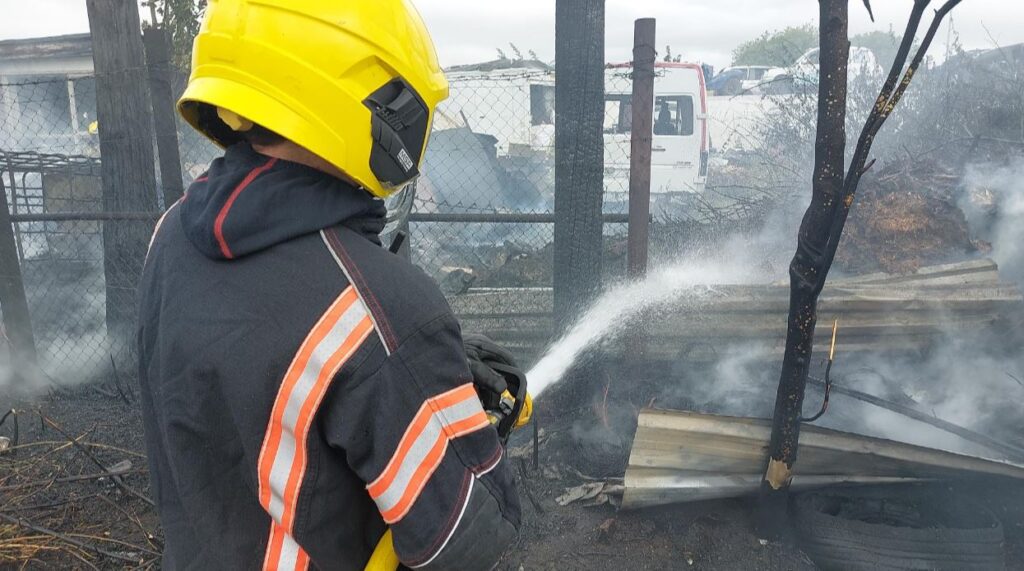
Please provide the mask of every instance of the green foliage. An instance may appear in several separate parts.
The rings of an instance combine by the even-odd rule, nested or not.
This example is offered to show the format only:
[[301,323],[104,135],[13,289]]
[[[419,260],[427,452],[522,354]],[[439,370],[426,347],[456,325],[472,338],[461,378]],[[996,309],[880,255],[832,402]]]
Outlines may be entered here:
[[[884,69],[888,70],[894,60],[902,39],[891,30],[887,31],[876,31],[859,34],[851,37],[851,46],[868,48],[873,52],[878,62]],[[919,45],[915,40],[909,58],[917,51]]]
[[160,17],[160,25],[168,31],[171,37],[172,47],[172,61],[181,70],[188,71],[190,67],[193,41],[199,30],[200,21],[207,4],[207,0],[148,0],[156,3],[158,16]]
[[763,65],[779,67],[789,66],[806,51],[818,45],[818,28],[811,23],[795,27],[791,26],[781,30],[767,31],[757,38],[740,44],[733,52],[732,65]]
[[[766,65],[784,67],[791,65],[798,57],[808,50],[818,45],[818,28],[812,23],[797,27],[788,27],[782,30],[766,31],[761,36],[739,45],[733,52],[733,65]],[[895,57],[902,39],[891,29],[887,31],[873,31],[851,36],[851,46],[868,48],[874,53],[879,63],[884,69],[888,69]],[[910,55],[916,52],[919,43],[915,42]]]

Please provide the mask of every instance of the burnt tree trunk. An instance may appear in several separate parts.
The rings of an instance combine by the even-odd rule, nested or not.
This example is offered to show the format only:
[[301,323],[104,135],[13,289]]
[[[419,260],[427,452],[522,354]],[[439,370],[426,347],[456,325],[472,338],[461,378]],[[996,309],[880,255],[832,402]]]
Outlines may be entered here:
[[784,534],[787,519],[788,493],[797,456],[802,408],[812,352],[818,300],[835,256],[861,178],[872,165],[867,160],[875,137],[905,93],[923,60],[943,18],[962,0],[947,0],[938,10],[913,59],[903,71],[925,11],[932,0],[915,0],[901,44],[886,80],[862,130],[848,170],[844,172],[846,91],[849,48],[847,0],[819,0],[821,20],[818,115],[812,201],[803,219],[798,238],[798,250],[790,266],[791,294],[786,347],[774,413],[769,455],[761,487],[757,523],[761,537],[776,538]]
[[823,268],[835,212],[842,202],[845,167],[847,79],[849,49],[848,28],[848,0],[820,0],[820,53],[818,111],[812,198],[799,229],[797,251],[790,265],[790,305],[785,352],[775,406],[767,467],[762,481],[759,526],[762,536],[777,537],[786,517],[792,468],[796,461],[802,408],[812,352],[817,303],[827,268]]
[[158,156],[160,168],[160,183],[165,208],[169,208],[183,196],[184,190],[177,127],[173,81],[174,69],[170,60],[170,37],[165,29],[150,27],[143,32],[143,39],[148,72]]
[[601,274],[604,149],[603,131],[604,119],[604,55],[605,11],[604,0],[556,0],[556,100],[554,266],[553,271],[555,321],[568,328],[600,290]]
[[[97,95],[97,112],[101,155],[104,210],[108,212],[154,212],[157,206],[153,143],[153,127],[138,7],[134,0],[86,0],[92,38]],[[135,329],[138,279],[141,273],[152,224],[132,221],[110,221],[104,223],[104,270],[106,281],[106,316],[108,335],[112,350],[119,351],[132,347]]]
[[[556,334],[561,334],[574,324],[600,292],[602,271],[604,142],[603,133],[605,101],[604,94],[605,0],[556,0],[556,109],[553,285]],[[603,376],[601,363],[592,354],[567,374],[570,379],[565,396],[576,402],[586,401],[595,394],[598,379]]]

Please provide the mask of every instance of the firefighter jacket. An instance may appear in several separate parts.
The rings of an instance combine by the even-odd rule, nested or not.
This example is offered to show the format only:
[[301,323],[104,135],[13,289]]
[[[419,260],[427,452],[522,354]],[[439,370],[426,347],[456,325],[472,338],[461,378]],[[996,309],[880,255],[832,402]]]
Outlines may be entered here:
[[166,538],[165,569],[361,570],[388,525],[393,531],[395,550],[407,567],[430,569],[489,569],[517,534],[521,515],[512,475],[472,384],[458,323],[436,285],[424,273],[379,245],[386,212],[382,202],[340,180],[299,164],[267,158],[243,143],[229,148],[165,215],[156,228],[142,279],[139,338],[143,415],[152,486]]

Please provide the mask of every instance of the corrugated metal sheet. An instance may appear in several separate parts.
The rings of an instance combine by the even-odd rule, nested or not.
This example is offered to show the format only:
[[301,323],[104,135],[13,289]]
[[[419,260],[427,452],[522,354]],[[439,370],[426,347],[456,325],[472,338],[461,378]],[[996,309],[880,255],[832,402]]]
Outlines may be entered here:
[[[640,412],[637,431],[625,478],[624,508],[631,508],[746,495],[755,492],[760,485],[771,429],[769,420],[648,409]],[[842,483],[859,484],[878,484],[940,479],[957,479],[980,474],[1002,476],[1024,480],[1024,465],[981,458],[805,425],[801,432],[800,457],[794,473],[793,488],[811,488]]]

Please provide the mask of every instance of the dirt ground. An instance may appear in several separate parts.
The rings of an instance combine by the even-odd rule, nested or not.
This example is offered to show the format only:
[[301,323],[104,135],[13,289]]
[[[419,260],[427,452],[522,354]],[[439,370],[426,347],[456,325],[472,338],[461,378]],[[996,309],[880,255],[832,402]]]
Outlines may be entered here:
[[[0,455],[0,569],[97,569],[158,568],[161,536],[154,509],[138,496],[149,494],[140,417],[137,406],[86,388],[19,405],[19,447]],[[618,512],[610,503],[595,507],[561,506],[554,500],[567,489],[590,480],[568,456],[575,446],[570,420],[584,411],[556,418],[541,412],[542,434],[538,469],[534,469],[530,435],[518,435],[510,450],[521,491],[525,525],[514,549],[507,554],[499,569],[518,570],[688,569],[701,570],[814,570],[814,564],[798,547],[783,543],[761,544],[752,531],[753,500],[745,499],[708,502],[635,512]],[[992,509],[1004,522],[1007,539],[1007,569],[1024,571],[1024,487],[987,482],[983,485],[939,486],[935,494],[961,493]],[[122,475],[120,485],[109,477],[92,478],[102,471],[97,463]],[[13,436],[13,423],[10,417],[0,428],[0,435]]]

